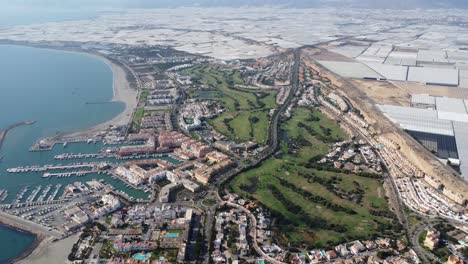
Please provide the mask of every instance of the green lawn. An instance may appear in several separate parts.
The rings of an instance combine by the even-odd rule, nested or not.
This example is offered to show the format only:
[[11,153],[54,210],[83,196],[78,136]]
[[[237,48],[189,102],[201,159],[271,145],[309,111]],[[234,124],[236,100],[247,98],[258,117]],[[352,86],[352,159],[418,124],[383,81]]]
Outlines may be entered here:
[[246,197],[253,198],[272,210],[277,217],[277,227],[279,232],[276,237],[281,243],[287,243],[299,247],[322,247],[335,244],[353,239],[365,239],[376,235],[391,234],[393,226],[392,214],[389,215],[381,180],[352,175],[314,169],[309,166],[312,158],[325,155],[329,150],[328,145],[322,141],[333,142],[343,140],[348,136],[331,120],[316,110],[312,111],[305,108],[299,108],[294,111],[293,116],[288,122],[283,123],[281,127],[285,134],[281,143],[281,150],[279,154],[263,163],[257,168],[248,171],[234,178],[229,185],[233,191]]
[[243,84],[240,72],[213,66],[203,65],[191,68],[185,73],[191,75],[195,81],[201,84],[209,85],[212,89],[201,91],[189,91],[190,98],[200,98],[219,101],[226,110],[223,114],[209,121],[210,125],[215,129],[230,139],[239,142],[244,142],[252,140],[260,144],[266,143],[269,120],[268,114],[271,109],[276,107],[276,91],[269,91],[245,89],[236,88],[235,86]]
[[143,108],[139,108],[135,111],[132,124],[132,128],[134,131],[138,131],[140,129],[143,116],[144,116],[145,112]]
[[146,102],[147,98],[150,94],[149,90],[147,89],[143,89],[140,95],[139,102],[139,106],[144,106]]

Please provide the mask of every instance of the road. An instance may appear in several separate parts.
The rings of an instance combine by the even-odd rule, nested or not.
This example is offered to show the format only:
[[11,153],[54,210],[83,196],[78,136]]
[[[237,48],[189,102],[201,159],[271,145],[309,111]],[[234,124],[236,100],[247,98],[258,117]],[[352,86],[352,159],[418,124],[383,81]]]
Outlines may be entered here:
[[278,122],[281,116],[286,110],[289,106],[291,102],[293,97],[294,97],[298,87],[299,77],[299,73],[301,50],[296,48],[294,51],[294,63],[291,76],[291,90],[284,104],[279,106],[277,110],[273,114],[271,120],[271,124],[268,133],[268,144],[272,149],[269,151],[274,152],[277,148],[279,143],[278,136]]
[[[267,262],[277,264],[283,263],[272,258],[265,254],[261,248],[257,245],[256,228],[256,220],[254,215],[250,211],[239,205],[223,201],[219,195],[219,191],[224,183],[233,177],[244,171],[257,165],[270,157],[275,153],[279,146],[278,131],[279,130],[278,125],[282,114],[286,111],[295,95],[299,85],[299,79],[300,53],[301,49],[294,49],[294,63],[291,76],[291,90],[285,102],[276,109],[273,113],[268,131],[268,138],[267,143],[268,147],[261,153],[257,156],[256,160],[247,165],[242,165],[226,174],[221,177],[218,177],[212,190],[216,192],[216,198],[227,205],[238,208],[245,212],[248,215],[252,222],[250,230],[250,234],[252,238],[252,245],[256,252],[266,260]],[[208,210],[207,219],[205,226],[207,229],[205,233],[205,239],[211,244],[211,240],[212,230],[207,228],[212,226],[214,220],[211,210]]]
[[[132,115],[130,119],[130,121],[126,129],[126,131],[125,135],[128,135],[130,129],[135,117],[135,114],[137,110],[140,106],[139,104],[141,95],[142,93],[142,86],[141,81],[139,77],[131,67],[126,64],[126,63],[119,59],[115,59],[107,58],[111,61],[116,62],[120,66],[121,66],[126,69],[132,74],[136,81],[137,87],[134,88],[138,91],[137,100],[137,107],[133,110]],[[126,77],[127,79],[128,81],[128,77]],[[130,86],[130,81],[129,84]]]
[[[405,208],[398,191],[398,188],[394,180],[395,175],[392,175],[391,164],[388,164],[379,151],[376,152],[383,164],[389,172],[389,176],[385,177],[384,179],[388,184],[386,184],[390,187],[388,191],[391,202],[394,206],[394,212],[402,225],[404,229],[408,239],[412,247],[416,253],[418,257],[424,263],[430,263],[426,257],[425,251],[421,248],[418,242],[418,236],[413,234],[410,229],[408,222],[407,216],[403,208]],[[340,115],[336,115],[333,111],[328,111],[338,120],[347,125],[354,133],[362,138],[375,148],[378,149],[377,143],[362,133],[359,129],[354,126],[357,124],[352,124]]]
[[217,186],[213,190],[221,188],[222,185],[229,180],[242,172],[254,167],[272,156],[277,150],[279,146],[278,133],[278,124],[282,114],[286,111],[295,95],[298,88],[299,82],[299,77],[300,55],[301,49],[294,49],[294,63],[291,76],[291,90],[287,98],[284,103],[277,108],[274,112],[271,118],[270,124],[268,129],[268,133],[267,148],[262,152],[257,155],[256,159],[249,164],[245,165],[241,165],[235,169],[217,178],[213,184]]
[[431,227],[429,224],[420,224],[416,226],[411,234],[411,242],[413,246],[413,248],[417,247],[420,252],[424,255],[423,263],[444,263],[440,259],[431,252],[422,248],[419,243],[419,238],[420,236],[423,232]]
[[225,202],[225,204],[231,207],[234,207],[243,211],[251,220],[251,224],[249,233],[252,239],[252,245],[256,252],[269,263],[278,264],[282,264],[285,263],[272,258],[265,253],[258,245],[257,240],[257,236],[256,232],[257,222],[255,216],[247,209],[237,204],[229,202]]
[[[384,178],[390,188],[389,190],[389,198],[394,206],[394,211],[401,224],[402,224],[406,234],[414,250],[420,259],[425,263],[429,263],[426,258],[423,250],[418,243],[413,243],[414,237],[412,237],[409,226],[407,217],[404,211],[404,207],[396,185],[392,175],[390,175]],[[351,124],[345,119],[335,114],[331,111],[328,111],[338,120],[349,127],[356,135],[358,135],[366,141],[372,146],[378,149],[378,146],[371,140],[366,135],[362,134],[360,130],[354,127],[355,124]],[[381,155],[379,151],[376,151],[377,154],[389,173],[391,173],[390,166],[386,161]]]
[[85,263],[91,263],[91,261],[98,258],[99,256],[99,252],[100,252],[103,245],[103,243],[99,241],[93,246],[93,247],[92,251],[89,256],[88,258],[88,262]]

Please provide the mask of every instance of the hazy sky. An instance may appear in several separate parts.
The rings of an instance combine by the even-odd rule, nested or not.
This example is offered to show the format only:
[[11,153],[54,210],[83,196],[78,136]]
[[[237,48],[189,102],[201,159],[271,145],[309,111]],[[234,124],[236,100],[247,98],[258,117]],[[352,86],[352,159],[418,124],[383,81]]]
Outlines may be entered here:
[[7,9],[43,8],[52,9],[106,9],[136,7],[165,7],[188,6],[234,6],[257,5],[284,5],[296,7],[311,7],[327,5],[343,6],[344,5],[359,7],[380,8],[378,7],[399,8],[450,7],[468,7],[468,0],[0,0],[0,9]]
[[71,20],[81,19],[94,17],[103,11],[110,11],[118,9],[141,8],[151,8],[191,6],[206,7],[216,7],[225,6],[234,7],[247,6],[280,5],[286,7],[304,8],[325,7],[330,7],[347,8],[351,7],[364,8],[400,8],[405,9],[442,7],[443,8],[464,8],[468,9],[468,0],[0,0],[0,26],[8,26],[56,21]]

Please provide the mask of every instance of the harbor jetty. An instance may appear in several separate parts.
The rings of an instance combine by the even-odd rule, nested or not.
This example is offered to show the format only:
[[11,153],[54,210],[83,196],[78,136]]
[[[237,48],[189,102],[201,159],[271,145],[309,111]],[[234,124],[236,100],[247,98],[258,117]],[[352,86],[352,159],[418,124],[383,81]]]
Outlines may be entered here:
[[35,123],[35,121],[25,121],[21,122],[11,125],[4,129],[0,131],[0,150],[2,146],[8,132],[13,129],[20,126],[27,125],[31,125]]
[[55,165],[33,166],[20,167],[12,168],[8,168],[6,171],[9,173],[14,173],[33,172],[43,172],[49,170],[61,170],[76,169],[89,168],[93,168],[99,164],[97,163],[86,163],[84,164],[78,163],[74,164],[64,165]]

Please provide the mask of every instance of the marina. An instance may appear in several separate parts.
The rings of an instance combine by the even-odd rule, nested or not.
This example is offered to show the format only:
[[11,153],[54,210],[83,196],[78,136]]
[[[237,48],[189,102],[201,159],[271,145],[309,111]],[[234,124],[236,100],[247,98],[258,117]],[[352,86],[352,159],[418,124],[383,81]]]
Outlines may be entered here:
[[0,190],[0,202],[3,202],[6,198],[8,195],[8,191],[6,190]]
[[58,178],[68,177],[75,176],[84,176],[88,174],[97,173],[99,173],[96,171],[74,171],[74,172],[56,173],[44,173],[42,177],[43,178],[57,177]]
[[40,185],[36,187],[33,191],[28,197],[26,200],[26,203],[30,203],[34,201],[36,197],[42,188],[42,186]]
[[63,165],[54,165],[34,166],[19,167],[11,168],[7,169],[6,171],[10,173],[15,173],[34,172],[41,172],[49,170],[61,170],[74,169],[87,168],[91,168],[95,167],[98,163],[85,163],[87,164],[75,163],[77,164]]
[[37,202],[41,202],[44,201],[44,200],[51,189],[52,185],[50,185],[50,184],[46,186],[40,196],[38,197]]
[[47,199],[48,202],[51,201],[55,200],[58,194],[60,189],[62,186],[62,184],[58,184],[55,186],[55,190],[54,191]]
[[[39,206],[46,210],[59,202],[67,187],[75,178],[41,178],[44,172],[52,173],[83,170],[90,171],[93,165],[89,167],[71,168],[57,166],[44,168],[46,164],[54,164],[54,156],[66,153],[98,153],[103,147],[100,139],[93,136],[77,137],[76,141],[72,139],[59,139],[66,133],[90,128],[112,119],[125,109],[124,103],[113,103],[98,105],[87,105],[82,102],[89,101],[111,101],[113,96],[113,77],[111,69],[103,62],[92,57],[78,54],[6,45],[1,45],[0,50],[2,73],[2,86],[15,88],[5,90],[0,99],[0,112],[5,113],[0,120],[0,131],[20,121],[32,119],[38,121],[32,125],[25,125],[10,131],[6,137],[2,134],[0,157],[0,189],[5,191],[0,193],[2,208],[8,204],[20,208],[27,207],[26,200],[38,186],[42,185],[41,189],[36,195],[30,206]],[[28,242],[23,237],[23,232],[10,231],[0,228],[0,244],[22,239],[22,245],[8,245],[8,252],[0,253],[0,263],[8,263],[30,247],[33,239]],[[138,198],[144,195],[128,188],[124,184],[103,175],[88,174],[84,177],[80,177],[79,181],[87,181],[93,178],[104,179],[113,186]],[[50,147],[50,151],[29,152],[31,145],[38,143],[44,138],[53,138],[62,142]],[[79,87],[72,89],[64,89],[64,84],[80,83]],[[74,158],[63,160],[62,166],[80,161]],[[7,172],[8,167],[21,169],[13,174]],[[96,156],[88,159],[85,163],[98,162]],[[41,61],[41,67],[31,64],[31,61]],[[37,165],[43,170],[36,168],[24,168],[29,165]],[[17,102],[11,98],[22,98],[22,105]],[[50,190],[44,195],[48,185],[52,185]],[[24,76],[35,76],[35,78],[24,78]],[[50,233],[46,227],[44,233]],[[41,231],[34,226],[33,230]],[[66,148],[62,145],[67,141]],[[80,96],[70,96],[74,93]],[[86,144],[89,138],[91,144]]]
[[105,155],[97,154],[83,154],[79,153],[77,154],[69,153],[66,153],[62,154],[56,155],[55,154],[54,159],[59,160],[79,159],[88,158],[95,158],[97,159],[102,158],[106,158],[106,156]]
[[[20,122],[9,126],[0,132],[0,149],[1,149],[6,136],[9,131],[17,127],[25,125],[31,125],[35,123],[35,121],[23,121],[25,122]],[[0,162],[3,158],[3,156],[0,156]]]
[[16,198],[16,199],[13,203],[13,204],[17,204],[21,203],[22,200],[24,196],[27,192],[29,190],[29,186],[27,186],[23,188],[19,193]]

